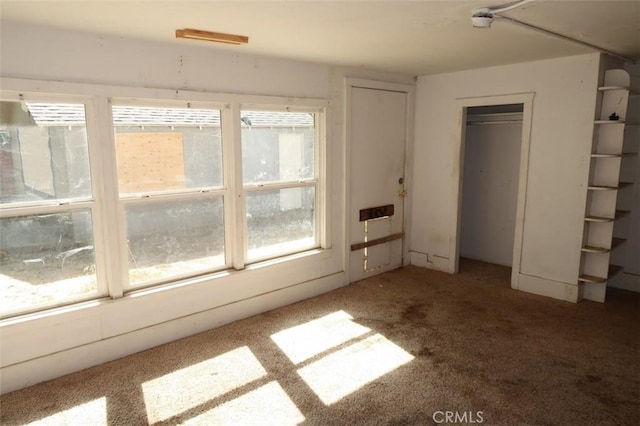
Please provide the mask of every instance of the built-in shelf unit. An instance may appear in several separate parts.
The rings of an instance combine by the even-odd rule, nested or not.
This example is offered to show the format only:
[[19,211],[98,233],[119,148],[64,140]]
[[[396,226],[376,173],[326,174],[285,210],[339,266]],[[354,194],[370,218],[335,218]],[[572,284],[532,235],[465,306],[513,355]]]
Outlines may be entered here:
[[612,255],[615,250],[624,250],[626,235],[614,235],[614,228],[617,221],[625,217],[629,212],[618,207],[619,194],[634,183],[632,182],[620,182],[620,175],[623,158],[636,156],[637,148],[632,152],[628,152],[630,144],[626,140],[629,127],[637,125],[627,115],[629,98],[638,94],[630,89],[630,76],[624,69],[605,70],[604,85],[598,88],[597,104],[590,161],[587,201],[585,211],[580,267],[578,282],[582,298],[595,301],[604,302],[608,282],[615,280],[623,269],[621,266],[611,264]]

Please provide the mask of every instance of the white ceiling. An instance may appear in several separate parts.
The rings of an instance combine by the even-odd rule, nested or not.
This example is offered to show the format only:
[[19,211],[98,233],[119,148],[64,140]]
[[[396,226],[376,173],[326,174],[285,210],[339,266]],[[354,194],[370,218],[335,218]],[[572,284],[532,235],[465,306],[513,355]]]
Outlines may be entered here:
[[[64,1],[0,0],[0,19],[89,32],[173,43],[339,65],[362,67],[414,75],[422,75],[592,52],[593,50],[503,21],[495,21],[490,29],[474,29],[470,23],[471,10],[481,7],[501,5],[509,0],[388,1],[321,1],[276,1],[110,0]],[[623,1],[539,0],[506,12],[507,16],[588,42],[633,58],[640,58],[640,0]],[[175,29],[190,28],[249,36],[250,42],[244,46],[228,46],[207,42],[175,39]]]

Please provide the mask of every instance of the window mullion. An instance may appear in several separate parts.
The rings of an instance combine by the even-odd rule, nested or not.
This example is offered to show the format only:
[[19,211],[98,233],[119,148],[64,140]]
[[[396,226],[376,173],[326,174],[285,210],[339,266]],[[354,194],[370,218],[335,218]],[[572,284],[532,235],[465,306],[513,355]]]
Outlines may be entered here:
[[328,196],[327,190],[330,183],[327,163],[328,159],[328,147],[329,141],[326,124],[328,122],[326,109],[321,110],[323,111],[316,114],[316,139],[318,142],[315,147],[316,151],[315,164],[315,176],[318,181],[318,186],[316,190],[316,203],[318,215],[318,219],[316,225],[316,232],[319,237],[318,241],[321,247],[326,249],[331,247],[330,224],[330,200]]
[[[85,116],[87,136],[89,169],[91,179],[93,199],[90,204],[93,236],[95,270],[98,290],[101,295],[109,294],[108,284],[109,280],[108,278],[109,268],[105,259],[109,249],[104,245],[106,231],[102,225],[104,214],[102,208],[104,198],[101,191],[100,154],[99,149],[100,143],[99,124],[100,120],[97,109],[97,103],[95,99],[90,102],[85,103]],[[78,208],[84,203],[71,203],[60,206],[60,210]]]
[[229,199],[225,200],[228,205],[227,214],[228,222],[225,222],[226,232],[231,249],[232,265],[234,269],[239,270],[244,269],[246,260],[247,245],[246,230],[246,216],[245,197],[242,184],[243,180],[241,136],[240,107],[238,103],[234,103],[224,110],[224,118],[222,122],[223,130],[223,142],[226,150],[223,154],[225,174],[225,184],[229,189]]
[[97,154],[98,161],[94,161],[96,174],[94,180],[97,193],[97,198],[101,200],[100,207],[100,221],[95,225],[101,228],[104,236],[105,261],[103,267],[105,271],[109,294],[113,298],[122,297],[124,290],[128,285],[128,262],[124,213],[119,200],[116,153],[115,149],[112,113],[110,100],[106,97],[97,97],[96,101],[97,129],[97,143],[94,150]]

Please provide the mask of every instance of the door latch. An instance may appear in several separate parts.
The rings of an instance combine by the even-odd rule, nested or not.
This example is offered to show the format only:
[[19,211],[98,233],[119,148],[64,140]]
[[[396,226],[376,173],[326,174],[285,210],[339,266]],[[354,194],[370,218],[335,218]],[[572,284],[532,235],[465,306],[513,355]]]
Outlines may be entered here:
[[399,191],[398,192],[398,196],[402,198],[403,198],[407,195],[407,191],[403,189]]

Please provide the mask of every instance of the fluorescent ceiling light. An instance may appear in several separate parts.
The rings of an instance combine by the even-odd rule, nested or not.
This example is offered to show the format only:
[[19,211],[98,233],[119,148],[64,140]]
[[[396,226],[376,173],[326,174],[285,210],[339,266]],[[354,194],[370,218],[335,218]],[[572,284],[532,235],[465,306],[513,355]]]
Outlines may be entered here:
[[176,38],[194,39],[197,40],[217,42],[236,45],[247,44],[250,39],[246,36],[245,36],[205,31],[194,29],[180,29],[176,31]]

